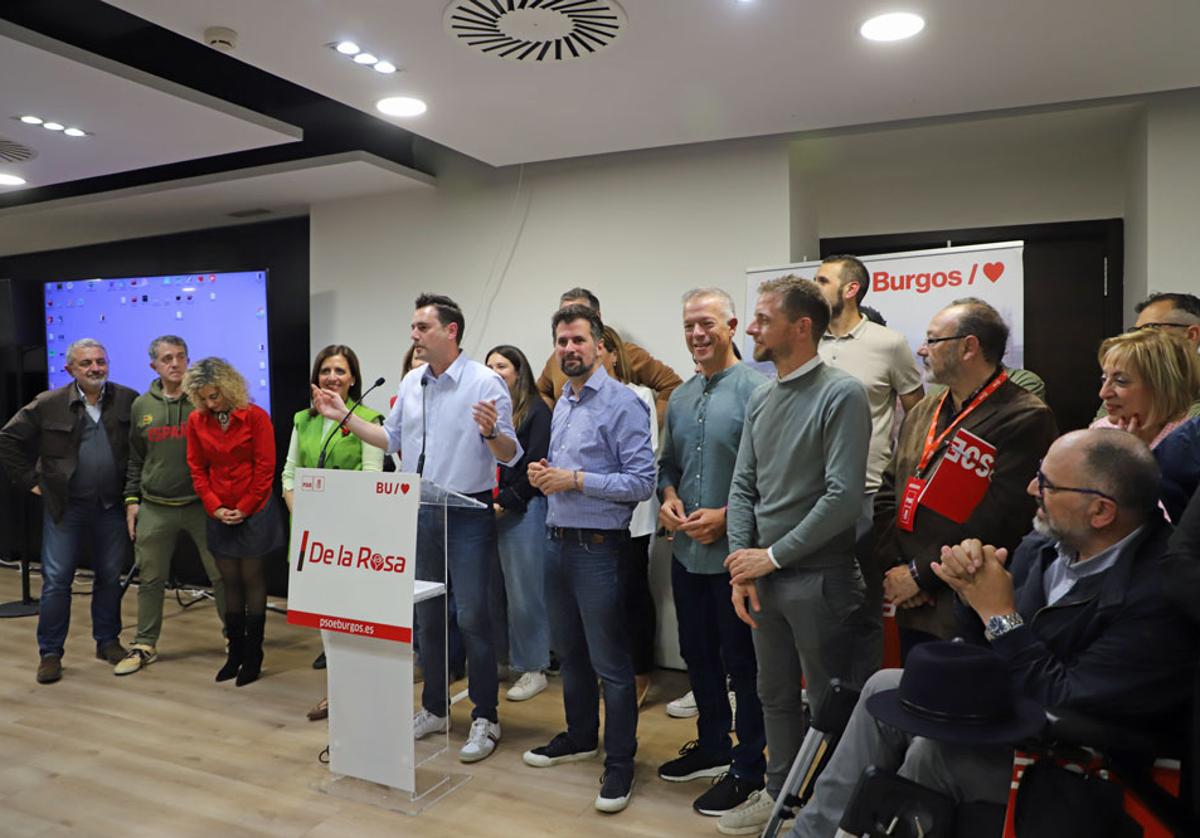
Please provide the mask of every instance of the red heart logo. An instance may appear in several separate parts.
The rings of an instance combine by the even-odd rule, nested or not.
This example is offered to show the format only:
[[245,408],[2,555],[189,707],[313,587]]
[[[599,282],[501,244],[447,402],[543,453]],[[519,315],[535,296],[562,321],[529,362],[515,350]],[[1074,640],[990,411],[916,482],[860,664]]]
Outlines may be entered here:
[[983,264],[983,272],[988,279],[994,283],[998,280],[1005,270],[1005,265],[1001,262],[992,262]]
[[407,494],[410,488],[410,484],[406,483],[402,483],[401,486],[402,493]]

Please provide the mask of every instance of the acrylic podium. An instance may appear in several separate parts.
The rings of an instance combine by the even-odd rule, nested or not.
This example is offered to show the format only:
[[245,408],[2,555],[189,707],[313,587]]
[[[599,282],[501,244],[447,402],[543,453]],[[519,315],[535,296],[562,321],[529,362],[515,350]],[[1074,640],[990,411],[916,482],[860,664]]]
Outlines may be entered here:
[[446,631],[445,561],[433,579],[417,579],[416,548],[419,520],[445,529],[447,507],[484,507],[476,500],[441,488],[412,474],[300,469],[296,473],[290,552],[288,622],[321,630],[327,659],[330,774],[318,788],[333,795],[416,814],[470,779],[450,754],[448,733],[432,735],[415,743],[412,728],[414,705],[413,603],[435,597],[441,600],[441,631]]

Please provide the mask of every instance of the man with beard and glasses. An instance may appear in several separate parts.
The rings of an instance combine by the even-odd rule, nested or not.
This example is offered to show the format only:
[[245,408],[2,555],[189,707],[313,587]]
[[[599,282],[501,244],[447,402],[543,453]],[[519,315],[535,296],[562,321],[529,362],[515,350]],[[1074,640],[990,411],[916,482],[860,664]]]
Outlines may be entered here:
[[38,683],[52,683],[61,679],[61,663],[70,620],[72,584],[85,540],[90,545],[94,577],[91,608],[96,657],[114,666],[127,655],[118,638],[121,631],[119,575],[130,550],[122,498],[129,455],[130,411],[138,392],[108,380],[108,356],[103,344],[86,337],[68,346],[65,369],[74,380],[65,386],[39,394],[0,430],[0,460],[18,488],[43,498],[43,528],[41,558],[42,585],[37,632],[40,660],[36,675]]
[[900,332],[872,322],[861,312],[860,307],[870,284],[869,274],[864,264],[854,255],[829,256],[822,262],[814,279],[831,308],[831,320],[819,344],[819,353],[826,364],[850,373],[866,387],[871,412],[872,428],[862,511],[856,524],[856,555],[863,573],[867,594],[865,613],[876,629],[864,641],[863,653],[877,666],[882,664],[883,646],[882,604],[883,596],[883,570],[874,563],[872,535],[874,500],[882,481],[882,474],[891,458],[898,399],[906,414],[923,398],[922,377],[907,341]]
[[558,309],[551,321],[557,359],[567,382],[553,412],[548,458],[528,465],[530,483],[548,497],[545,588],[553,645],[560,659],[567,730],[524,754],[524,762],[538,768],[595,757],[599,741],[599,680],[603,686],[606,719],[604,735],[605,769],[594,808],[609,814],[626,808],[633,789],[638,714],[634,666],[625,625],[626,615],[619,568],[634,507],[653,493],[655,477],[648,406],[631,390],[607,374],[597,355],[605,329],[594,309],[578,304]]
[[[1033,529],[1008,560],[1008,551],[972,538],[953,546],[942,546],[931,571],[959,596],[961,628],[969,639],[987,644],[1004,660],[1014,692],[1050,710],[1073,710],[1145,739],[1150,747],[1182,736],[1198,647],[1196,630],[1172,603],[1165,555],[1171,530],[1155,503],[1160,474],[1149,448],[1133,435],[1105,428],[1068,433],[1053,443],[1026,489],[1037,505]],[[907,734],[872,717],[866,706],[871,696],[899,686],[901,670],[883,670],[868,681],[846,731],[788,838],[832,836],[862,770],[872,764],[934,789],[960,802],[982,801],[1003,805],[1008,801],[1012,764],[1011,746],[963,747]]]
[[884,596],[897,605],[902,657],[915,644],[934,638],[951,639],[956,631],[952,593],[930,569],[942,545],[971,537],[1012,550],[1023,536],[1034,505],[1024,489],[1058,430],[1048,405],[1013,382],[1001,363],[1010,330],[993,307],[973,297],[953,301],[932,318],[919,351],[930,381],[947,387],[940,396],[928,395],[906,417],[875,502],[874,520],[875,558],[878,567],[885,568]]

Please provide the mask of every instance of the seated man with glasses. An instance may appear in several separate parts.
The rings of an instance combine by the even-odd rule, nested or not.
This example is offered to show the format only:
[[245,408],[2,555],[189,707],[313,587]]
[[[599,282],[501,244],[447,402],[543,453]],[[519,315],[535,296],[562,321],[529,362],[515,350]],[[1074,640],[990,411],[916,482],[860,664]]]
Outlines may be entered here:
[[951,638],[956,632],[952,593],[930,569],[942,545],[972,537],[1012,550],[1025,533],[1035,502],[1024,492],[1038,462],[1058,433],[1048,405],[1013,382],[1001,363],[1010,330],[993,307],[976,298],[957,300],[933,316],[919,353],[931,382],[946,385],[943,394],[926,396],[906,417],[874,506],[875,566],[885,568],[884,597],[897,605],[903,655],[920,641]]
[[[1014,692],[1049,709],[1070,709],[1160,743],[1182,734],[1198,645],[1196,631],[1170,601],[1164,555],[1171,530],[1156,506],[1159,477],[1157,465],[1147,446],[1131,434],[1104,428],[1071,432],[1055,441],[1026,489],[1037,505],[1033,528],[1008,561],[1008,551],[973,539],[942,548],[932,572],[959,596],[962,631],[969,639],[987,643],[1005,661]],[[833,835],[857,779],[870,763],[963,801],[1007,802],[1011,777],[1012,749],[953,747],[895,730],[863,710],[869,696],[898,685],[900,670],[883,670],[868,681],[845,734],[790,836]]]

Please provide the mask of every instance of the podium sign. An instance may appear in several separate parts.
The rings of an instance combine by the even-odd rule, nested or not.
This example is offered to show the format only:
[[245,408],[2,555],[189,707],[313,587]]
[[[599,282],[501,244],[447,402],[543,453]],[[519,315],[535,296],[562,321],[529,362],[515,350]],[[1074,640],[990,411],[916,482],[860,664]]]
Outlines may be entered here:
[[411,644],[412,638],[412,606],[415,572],[417,517],[421,494],[420,478],[412,474],[374,473],[321,469],[298,469],[296,473],[289,565],[288,622],[327,631]]

